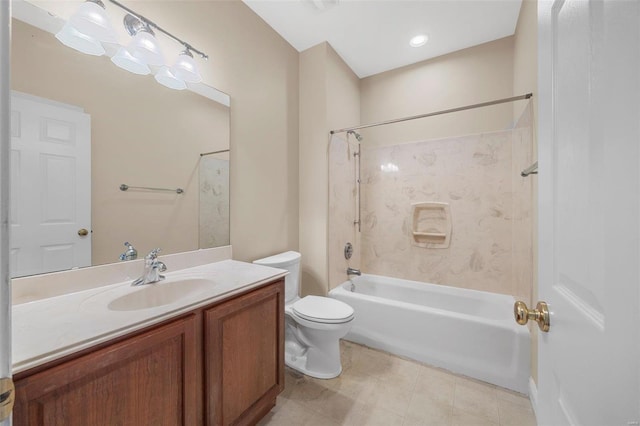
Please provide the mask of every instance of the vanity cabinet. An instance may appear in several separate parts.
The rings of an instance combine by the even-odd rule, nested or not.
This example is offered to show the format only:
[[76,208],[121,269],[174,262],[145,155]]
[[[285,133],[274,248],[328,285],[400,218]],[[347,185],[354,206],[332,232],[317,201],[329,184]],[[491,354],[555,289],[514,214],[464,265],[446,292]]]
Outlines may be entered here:
[[241,424],[254,424],[266,414],[275,404],[276,397],[284,388],[284,302],[283,285],[266,287],[206,310],[204,314],[205,347],[204,356],[206,398],[206,411],[210,424],[220,425]]
[[195,310],[163,323],[118,339],[16,375],[16,402],[13,414],[13,425],[77,425],[82,426],[105,425],[249,425],[257,423],[275,404],[276,397],[284,387],[284,280],[276,281],[245,293]]
[[198,382],[198,356],[196,336],[196,315],[190,315],[162,326],[29,376],[16,382],[16,402],[13,414],[14,425],[83,425],[164,425],[197,424],[198,390],[194,384]]

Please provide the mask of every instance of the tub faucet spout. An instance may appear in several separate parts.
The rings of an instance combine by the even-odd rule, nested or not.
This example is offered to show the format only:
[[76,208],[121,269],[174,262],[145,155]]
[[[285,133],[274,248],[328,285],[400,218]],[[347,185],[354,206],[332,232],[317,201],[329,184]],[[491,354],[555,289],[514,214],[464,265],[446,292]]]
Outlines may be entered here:
[[361,276],[361,271],[358,269],[353,268],[349,267],[348,266],[346,273],[347,271],[347,275],[354,275]]

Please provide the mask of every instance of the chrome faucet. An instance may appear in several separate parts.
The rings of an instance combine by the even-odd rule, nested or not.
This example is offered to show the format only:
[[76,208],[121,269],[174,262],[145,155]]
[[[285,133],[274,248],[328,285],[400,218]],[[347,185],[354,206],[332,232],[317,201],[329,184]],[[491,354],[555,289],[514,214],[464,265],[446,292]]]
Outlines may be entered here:
[[346,271],[350,282],[351,282],[349,290],[354,293],[356,289],[355,284],[350,278],[351,275],[354,275],[361,276],[361,271],[358,269],[348,267]]
[[361,271],[358,269],[353,268],[349,267],[348,266],[346,273],[347,271],[347,275],[354,275],[361,276]]
[[124,244],[127,249],[127,250],[118,257],[122,261],[136,260],[137,258],[137,251],[129,242],[125,242]]
[[145,284],[155,283],[165,279],[165,276],[160,273],[165,272],[167,269],[166,265],[162,262],[158,260],[157,256],[161,249],[157,248],[152,250],[145,257],[144,272],[141,277],[132,282],[132,286],[144,285]]

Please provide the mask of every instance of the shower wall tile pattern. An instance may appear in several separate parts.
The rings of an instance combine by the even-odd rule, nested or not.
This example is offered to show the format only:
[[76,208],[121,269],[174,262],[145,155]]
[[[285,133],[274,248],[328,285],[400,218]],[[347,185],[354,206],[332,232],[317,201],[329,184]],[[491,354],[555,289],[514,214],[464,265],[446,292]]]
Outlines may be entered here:
[[[397,145],[376,149],[364,150],[362,159],[363,195],[362,269],[369,273],[488,291],[511,294],[512,195],[511,190],[511,131]],[[449,249],[426,249],[411,245],[411,203],[429,201],[449,203],[452,221],[451,243]]]
[[534,211],[533,184],[537,176],[521,177],[520,172],[531,165],[537,159],[533,150],[533,119],[531,103],[529,103],[515,127],[512,133],[512,183],[513,189],[512,252],[513,260],[512,269],[514,288],[513,294],[530,305],[534,304],[532,298],[533,272],[533,240],[535,235],[533,217]]
[[229,160],[212,157],[201,157],[199,171],[199,249],[230,245],[230,207],[229,178]]
[[[346,262],[343,256],[344,242],[351,241],[356,248],[354,258],[348,265],[359,269],[366,273],[512,295],[530,303],[533,271],[532,259],[533,223],[532,177],[522,178],[519,172],[535,161],[532,140],[532,113],[529,105],[513,130],[368,148],[365,140],[362,144],[361,181],[362,233],[354,232],[353,222],[357,214],[356,164],[353,155],[357,145],[349,145],[343,138],[334,136],[329,148],[329,289],[345,281]],[[443,249],[417,247],[412,244],[412,202],[449,202],[452,227],[450,247]]]

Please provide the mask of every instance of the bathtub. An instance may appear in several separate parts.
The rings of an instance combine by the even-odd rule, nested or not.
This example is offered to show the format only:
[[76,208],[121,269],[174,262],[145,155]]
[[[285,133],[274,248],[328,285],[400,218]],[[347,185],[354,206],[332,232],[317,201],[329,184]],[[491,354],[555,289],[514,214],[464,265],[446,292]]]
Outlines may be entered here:
[[[355,316],[351,329],[344,339],[409,358],[519,392],[528,394],[528,384],[530,373],[530,335],[527,327],[517,325],[513,317],[514,298],[510,296],[373,275],[364,274],[344,283],[329,292],[329,296],[347,303],[355,309]],[[352,281],[356,291],[350,291]]]

